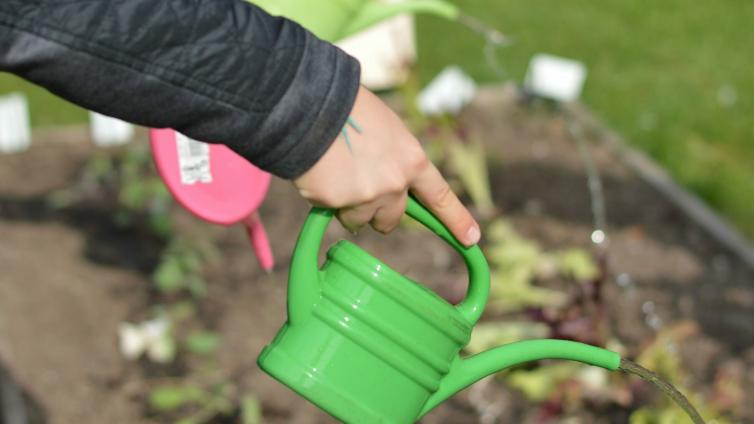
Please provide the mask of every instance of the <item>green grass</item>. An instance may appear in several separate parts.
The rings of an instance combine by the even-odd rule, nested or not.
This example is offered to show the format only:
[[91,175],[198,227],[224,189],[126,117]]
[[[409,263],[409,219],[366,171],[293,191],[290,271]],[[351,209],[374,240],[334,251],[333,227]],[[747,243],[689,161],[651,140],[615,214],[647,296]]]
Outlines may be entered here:
[[[582,99],[597,115],[623,135],[628,141],[643,149],[668,169],[680,181],[714,206],[749,235],[754,237],[754,33],[751,29],[754,18],[754,2],[746,0],[723,0],[704,2],[681,0],[648,1],[610,0],[595,1],[583,0],[554,1],[550,0],[456,0],[457,4],[468,14],[475,16],[514,38],[516,44],[503,50],[499,56],[511,78],[522,82],[529,59],[536,53],[544,52],[580,60],[587,64],[589,73]],[[483,43],[478,36],[457,24],[430,17],[419,17],[418,22],[419,60],[418,73],[421,81],[426,82],[448,64],[457,64],[480,81],[495,81],[497,76],[486,64],[481,50]],[[735,93],[734,103],[719,100],[727,92]]]

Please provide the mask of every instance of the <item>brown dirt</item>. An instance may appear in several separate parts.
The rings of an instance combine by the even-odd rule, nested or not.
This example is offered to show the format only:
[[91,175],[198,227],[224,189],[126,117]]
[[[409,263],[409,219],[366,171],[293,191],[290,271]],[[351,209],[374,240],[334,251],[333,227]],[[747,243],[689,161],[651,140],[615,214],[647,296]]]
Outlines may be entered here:
[[[44,409],[52,423],[153,423],[144,410],[143,393],[150,383],[137,365],[123,361],[117,351],[117,324],[141,315],[149,304],[149,275],[163,247],[159,241],[137,231],[124,231],[113,225],[107,208],[68,208],[61,212],[47,208],[46,195],[75,181],[83,163],[96,151],[85,143],[38,145],[26,153],[0,158],[0,359]],[[682,346],[684,364],[697,388],[708,388],[721,365],[741,370],[749,405],[754,406],[754,291],[752,273],[622,165],[605,149],[595,144],[593,153],[605,181],[610,228],[609,263],[611,275],[628,274],[634,283],[627,290],[612,282],[606,287],[612,328],[634,352],[655,333],[645,322],[642,305],[650,300],[665,325],[687,319],[698,323],[700,330]],[[575,144],[568,138],[561,121],[547,112],[525,110],[509,92],[480,97],[462,118],[472,132],[488,143],[495,201],[522,234],[537,239],[544,247],[590,246],[591,217],[584,173]],[[263,403],[266,423],[329,423],[333,420],[262,373],[255,364],[256,356],[284,321],[286,268],[297,232],[308,208],[287,182],[275,180],[262,212],[279,266],[271,275],[259,271],[241,227],[214,230],[224,261],[210,270],[208,276],[212,321],[224,339],[219,355],[221,368],[244,390],[255,392]],[[449,298],[459,297],[466,273],[453,252],[429,234],[404,229],[386,238],[366,230],[354,238],[361,246],[400,271],[427,284]],[[479,416],[466,400],[470,396],[496,397],[506,412],[499,422],[534,422],[520,396],[490,382],[464,392],[426,417],[426,424],[479,422]],[[185,228],[208,225],[177,211],[179,224]],[[338,225],[331,226],[328,240],[349,236]],[[607,412],[600,422],[623,422]],[[754,421],[754,410],[749,406],[745,416]]]
[[92,150],[76,145],[38,147],[24,154],[3,157],[0,167],[0,241],[0,358],[12,369],[15,376],[41,404],[51,422],[70,423],[101,422],[140,422],[141,411],[121,394],[105,390],[103,384],[111,373],[121,365],[115,342],[115,330],[119,321],[126,315],[130,304],[143,302],[144,277],[137,271],[104,265],[86,259],[90,238],[86,230],[64,217],[57,216],[46,209],[43,195],[66,185],[75,175],[79,165],[89,157]]

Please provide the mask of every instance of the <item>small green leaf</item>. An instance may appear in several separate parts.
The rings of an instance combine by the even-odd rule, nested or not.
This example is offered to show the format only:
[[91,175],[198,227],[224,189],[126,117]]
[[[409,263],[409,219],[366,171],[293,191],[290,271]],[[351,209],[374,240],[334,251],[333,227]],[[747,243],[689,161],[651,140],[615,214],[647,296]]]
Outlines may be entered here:
[[261,406],[258,400],[255,396],[251,395],[245,395],[242,401],[241,412],[242,424],[261,424],[262,420],[262,413]]
[[490,183],[487,165],[487,158],[485,153],[483,144],[477,140],[465,143],[460,140],[453,140],[448,146],[449,163],[451,167],[458,176],[463,184],[465,192],[470,196],[474,204],[482,216],[491,216],[496,208],[492,199]]
[[560,271],[563,275],[574,279],[578,281],[587,281],[595,278],[599,275],[599,270],[591,254],[587,250],[573,248],[560,252],[557,256],[557,260]]
[[179,262],[173,256],[169,256],[162,261],[156,270],[153,277],[157,288],[161,291],[167,293],[173,293],[179,290],[182,286],[183,272]]
[[122,205],[132,209],[143,209],[146,203],[148,194],[145,186],[139,182],[123,185],[119,194],[119,200]]
[[191,402],[201,396],[201,391],[199,388],[192,386],[183,387],[179,386],[162,386],[151,391],[149,399],[150,406],[155,409],[166,412],[173,411]]
[[169,215],[160,213],[162,214],[154,214],[150,215],[150,228],[153,233],[161,237],[167,238],[171,235],[172,229],[172,221]]
[[207,292],[207,287],[205,282],[202,278],[197,275],[190,275],[186,277],[186,285],[191,294],[196,298],[201,298],[205,296]]
[[200,254],[197,250],[193,249],[185,249],[178,257],[183,269],[190,273],[194,273],[199,271],[202,267],[202,259]]
[[210,332],[197,332],[190,335],[186,341],[186,348],[193,353],[203,355],[207,355],[216,351],[220,343],[220,337],[218,333]]

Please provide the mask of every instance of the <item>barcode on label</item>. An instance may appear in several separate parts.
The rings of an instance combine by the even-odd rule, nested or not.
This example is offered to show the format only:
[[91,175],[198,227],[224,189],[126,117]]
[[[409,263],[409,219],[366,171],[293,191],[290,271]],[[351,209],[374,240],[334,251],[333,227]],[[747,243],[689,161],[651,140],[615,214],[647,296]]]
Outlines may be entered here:
[[201,142],[191,139],[180,133],[176,133],[176,141],[179,164],[179,171],[182,184],[192,185],[198,182],[203,183],[212,183],[212,176],[210,166],[210,151],[209,144]]

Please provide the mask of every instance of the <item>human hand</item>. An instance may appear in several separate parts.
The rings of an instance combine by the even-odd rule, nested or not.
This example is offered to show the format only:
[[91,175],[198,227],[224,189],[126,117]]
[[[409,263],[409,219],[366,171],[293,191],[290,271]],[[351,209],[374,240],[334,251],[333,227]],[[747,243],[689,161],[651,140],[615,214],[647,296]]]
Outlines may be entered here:
[[317,163],[305,173],[293,181],[302,196],[314,205],[337,209],[337,217],[348,230],[355,231],[368,223],[379,232],[388,233],[396,227],[405,210],[409,190],[448,228],[458,241],[467,246],[475,245],[481,237],[479,226],[451,189],[436,167],[428,159],[419,142],[408,130],[399,117],[376,96],[362,87],[359,92],[351,114],[352,124],[345,127],[349,137],[340,136]]

